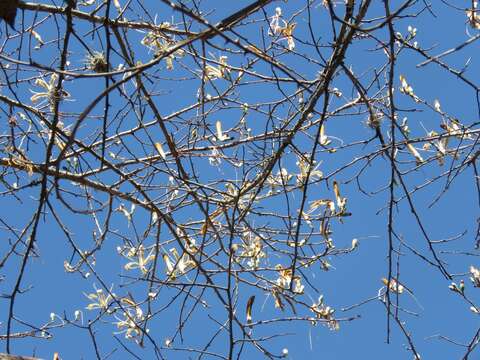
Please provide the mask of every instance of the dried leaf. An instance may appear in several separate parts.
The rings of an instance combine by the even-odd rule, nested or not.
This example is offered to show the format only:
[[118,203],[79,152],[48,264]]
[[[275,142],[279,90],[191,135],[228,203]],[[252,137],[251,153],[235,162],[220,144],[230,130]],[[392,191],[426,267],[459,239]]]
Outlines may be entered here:
[[247,303],[246,310],[246,317],[247,323],[251,323],[252,321],[252,308],[255,298],[255,296],[251,296],[248,301]]
[[407,147],[408,149],[412,154],[415,157],[417,165],[419,165],[424,162],[424,160],[420,154],[411,143],[407,143]]
[[320,145],[325,146],[329,145],[331,142],[325,134],[325,127],[323,124],[320,129],[320,137],[319,141]]
[[337,207],[338,207],[340,212],[344,212],[346,204],[347,199],[341,196],[338,184],[335,180],[333,183],[335,198],[336,196],[336,201]]
[[40,44],[35,48],[39,48],[45,44],[42,38],[39,33],[32,29],[31,32],[33,36],[37,41]]
[[165,160],[167,159],[166,154],[161,143],[157,142],[155,143],[155,147],[160,156]]
[[216,129],[217,137],[218,141],[225,141],[230,139],[228,135],[224,134],[222,128],[222,123],[219,121],[217,121],[216,124]]

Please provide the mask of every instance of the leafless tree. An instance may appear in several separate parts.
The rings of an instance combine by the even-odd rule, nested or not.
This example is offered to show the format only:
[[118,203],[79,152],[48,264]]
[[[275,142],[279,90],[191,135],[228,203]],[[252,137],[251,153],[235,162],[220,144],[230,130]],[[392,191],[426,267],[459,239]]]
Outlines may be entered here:
[[[412,271],[432,270],[448,297],[459,297],[458,308],[447,310],[478,318],[480,311],[478,255],[480,240],[480,180],[478,171],[480,102],[477,52],[480,24],[476,1],[381,0],[227,1],[106,0],[28,1],[5,0],[0,4],[1,30],[0,74],[1,144],[1,228],[2,314],[0,332],[7,353],[52,356],[30,350],[61,333],[89,335],[89,354],[99,359],[118,358],[276,359],[290,357],[285,336],[293,334],[299,324],[339,331],[356,321],[366,305],[375,302],[385,315],[385,337],[388,343],[397,332],[413,359],[420,359],[418,340],[409,328],[409,318],[438,299],[420,298],[403,271],[407,263]],[[384,246],[383,277],[351,279],[376,288],[367,299],[352,295],[335,304],[321,285],[365,247]],[[467,339],[455,339],[454,333],[435,336],[461,349],[460,358],[469,359],[480,340],[480,327]],[[446,25],[463,28],[463,37],[421,42],[421,32],[434,32]],[[444,78],[463,103],[455,105],[437,95],[433,77]],[[50,315],[38,304],[43,321],[29,315],[40,291],[53,301]],[[436,224],[445,236],[431,230],[437,220],[432,209],[465,217],[465,228],[448,222],[448,213]],[[349,226],[354,218],[377,226],[368,235]],[[469,206],[442,199],[458,192],[457,183],[464,189]],[[69,286],[52,291],[52,280],[67,277]],[[381,216],[371,220],[361,208],[375,208]],[[50,264],[48,277],[35,272],[43,262]],[[76,304],[62,303],[65,293],[76,295]],[[447,25],[439,12],[452,16]],[[60,357],[66,350],[57,342]],[[336,285],[348,290],[349,282]]]

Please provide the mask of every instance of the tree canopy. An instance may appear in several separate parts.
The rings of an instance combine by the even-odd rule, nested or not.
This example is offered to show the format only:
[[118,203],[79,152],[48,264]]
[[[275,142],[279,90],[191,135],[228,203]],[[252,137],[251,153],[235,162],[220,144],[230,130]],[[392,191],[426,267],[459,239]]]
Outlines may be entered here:
[[480,22],[477,1],[371,0],[238,1],[54,0],[23,1],[5,0],[1,3],[0,94],[0,191],[3,206],[0,215],[1,337],[6,353],[50,358],[127,359],[245,359],[310,358],[318,351],[327,358],[377,357],[394,359],[449,358],[469,359],[478,356],[480,300],[480,177],[478,168],[480,149],[480,115],[478,45]]

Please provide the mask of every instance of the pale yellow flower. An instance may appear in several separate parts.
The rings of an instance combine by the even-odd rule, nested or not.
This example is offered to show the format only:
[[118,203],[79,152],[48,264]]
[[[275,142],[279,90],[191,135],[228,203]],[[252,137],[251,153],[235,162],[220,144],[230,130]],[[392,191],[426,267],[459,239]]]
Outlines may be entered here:
[[[122,318],[115,316],[118,321],[115,323],[119,331],[114,334],[119,334],[124,333],[126,339],[134,339],[140,336],[142,333],[140,326],[145,320],[143,312],[139,306],[134,306],[133,310],[130,308],[125,311]],[[146,331],[148,332],[148,328]]]
[[[313,304],[309,309],[315,314],[318,319],[326,320],[328,327],[332,330],[339,330],[339,323],[335,319],[333,315],[335,311],[333,308],[324,304],[323,295],[321,295],[318,300],[318,302]],[[315,325],[315,320],[311,322]]]
[[384,285],[389,287],[390,291],[400,294],[404,292],[404,286],[399,283],[395,278],[391,278],[390,283],[389,282],[386,278],[383,278],[381,279],[384,284]]
[[111,288],[108,293],[105,293],[103,289],[97,289],[94,285],[95,291],[95,293],[85,294],[86,297],[91,301],[93,301],[85,308],[88,310],[92,310],[97,309],[106,311],[113,300],[114,293],[111,293]]
[[220,56],[218,61],[219,65],[218,66],[214,66],[209,64],[205,66],[204,77],[204,81],[213,80],[223,78],[223,79],[227,78],[227,77],[230,72],[230,68],[229,70],[227,62],[228,57],[226,56]]
[[125,270],[139,269],[143,274],[148,274],[149,270],[148,264],[155,259],[155,248],[151,249],[147,256],[145,256],[145,249],[143,245],[141,245],[137,248],[131,248],[129,252],[126,257],[131,260],[132,260],[124,266]]
[[57,86],[58,74],[54,73],[49,76],[51,77],[47,83],[42,77],[35,79],[35,85],[44,89],[44,91],[36,92],[30,91],[35,95],[31,96],[31,100],[34,104],[43,99],[47,100],[52,106],[55,100],[55,99],[60,100],[66,97],[70,96],[65,90],[61,90],[59,95],[56,88]]

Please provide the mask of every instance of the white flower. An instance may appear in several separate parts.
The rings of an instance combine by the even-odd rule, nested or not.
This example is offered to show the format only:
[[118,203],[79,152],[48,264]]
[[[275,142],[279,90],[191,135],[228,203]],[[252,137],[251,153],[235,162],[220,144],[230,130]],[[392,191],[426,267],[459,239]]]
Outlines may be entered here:
[[[169,51],[172,47],[176,45],[175,41],[167,37],[161,33],[150,32],[142,39],[141,44],[147,47],[154,52],[155,56],[161,56],[165,53]],[[165,57],[165,61],[167,70],[173,70],[174,68],[173,62],[176,57],[182,57],[185,55],[185,51],[183,49],[179,49]],[[166,28],[171,28],[171,25],[169,23],[165,23],[159,26]]]
[[413,88],[407,83],[406,78],[402,75],[400,75],[400,79],[401,85],[399,91],[400,89],[400,92],[410,96],[415,97],[415,95],[413,91]]
[[[140,324],[145,321],[145,317],[140,307],[134,306],[133,311],[130,307],[127,311],[123,313],[123,319],[115,316],[118,321],[115,323],[119,331],[114,334],[125,333],[125,339],[134,339],[142,334]],[[148,332],[148,328],[146,331]]]
[[229,136],[224,133],[222,129],[222,124],[220,120],[216,121],[216,132],[217,140],[221,142],[226,141],[231,139]]
[[85,295],[88,299],[92,301],[86,308],[88,310],[100,309],[101,310],[107,310],[110,304],[113,299],[114,294],[112,293],[111,292],[111,288],[108,294],[104,293],[103,289],[97,289],[94,284],[95,291],[96,289],[95,293],[85,294]]
[[277,7],[275,10],[275,15],[272,16],[269,26],[268,34],[271,36],[279,34],[281,30],[280,22],[282,13],[281,7]]
[[415,37],[417,33],[417,28],[413,28],[413,27],[409,25],[407,29],[411,36],[411,37]]
[[336,200],[336,203],[340,213],[344,213],[346,208],[346,206],[347,198],[341,196],[338,184],[336,181],[333,181],[334,192]]
[[228,67],[227,61],[228,57],[226,56],[220,56],[218,61],[219,65],[217,67],[209,64],[205,66],[204,77],[204,81],[213,80],[221,78],[226,78],[228,73],[230,73],[230,69]]
[[58,75],[54,73],[50,75],[50,79],[48,83],[41,77],[35,80],[35,85],[44,88],[44,91],[39,92],[31,91],[34,95],[31,98],[31,102],[35,103],[42,99],[46,99],[52,106],[55,100],[60,100],[66,97],[71,96],[65,91],[61,89],[59,94],[56,89],[57,85]]
[[[300,172],[297,176],[297,184],[302,184],[306,181],[308,173],[310,172],[310,180],[314,180],[321,179],[323,176],[323,172],[322,172],[317,168],[319,167],[321,163],[318,163],[312,170],[311,168],[312,166],[308,160],[305,156],[300,155],[297,160],[296,164],[299,168]],[[315,160],[312,164],[316,164]]]
[[129,252],[126,256],[128,259],[132,260],[124,266],[125,270],[140,269],[143,274],[147,274],[149,271],[148,264],[156,258],[154,253],[155,247],[151,249],[147,256],[145,256],[145,249],[143,245],[139,245],[139,248],[131,248]]
[[263,249],[263,243],[260,237],[255,235],[248,231],[246,231],[242,237],[243,242],[240,246],[241,250],[238,256],[239,260],[243,258],[247,259],[247,265],[252,269],[258,268],[261,259],[267,257]]
[[114,210],[117,211],[122,212],[127,219],[128,223],[129,226],[132,220],[132,216],[134,212],[136,207],[132,202],[131,206],[130,211],[128,211],[123,203],[122,203]]
[[[310,308],[311,311],[315,314],[318,319],[322,319],[327,321],[327,323],[328,327],[332,330],[337,330],[339,329],[339,325],[338,321],[335,320],[333,315],[335,311],[334,309],[329,306],[325,305],[323,301],[323,296],[322,294],[319,298],[318,302],[313,304]],[[312,322],[315,324],[315,321]]]
[[383,281],[384,285],[389,287],[390,291],[400,294],[404,292],[404,286],[399,283],[396,279],[392,277],[390,281],[390,283],[386,278],[382,278],[382,283]]
[[296,23],[287,23],[282,17],[282,11],[280,7],[277,7],[275,11],[275,15],[272,16],[269,26],[268,34],[271,36],[281,35],[284,36],[277,41],[286,40],[287,44],[289,50],[292,51],[295,47],[295,43],[293,37],[293,32],[296,26]]
[[476,287],[480,288],[480,271],[479,269],[474,267],[475,266],[470,266],[470,272],[471,276],[470,279],[475,287]]
[[[276,281],[277,286],[282,289],[290,289],[291,284],[292,280],[292,268],[284,268],[277,263],[276,268],[277,272],[278,270],[279,276]],[[297,294],[303,294],[304,290],[304,285],[301,284],[301,278],[297,275],[293,277],[293,282],[294,282],[292,291]]]
[[266,182],[271,188],[273,190],[278,187],[283,187],[284,185],[288,185],[288,184],[290,180],[293,176],[292,174],[289,174],[286,168],[280,168],[282,169],[278,171],[276,175],[272,175],[272,174],[267,177]]
[[155,145],[155,147],[157,151],[162,158],[164,160],[168,159],[167,158],[166,154],[161,143],[160,142],[156,142]]
[[215,166],[219,166],[221,163],[221,155],[217,148],[213,147],[210,155],[209,160],[210,165]]

